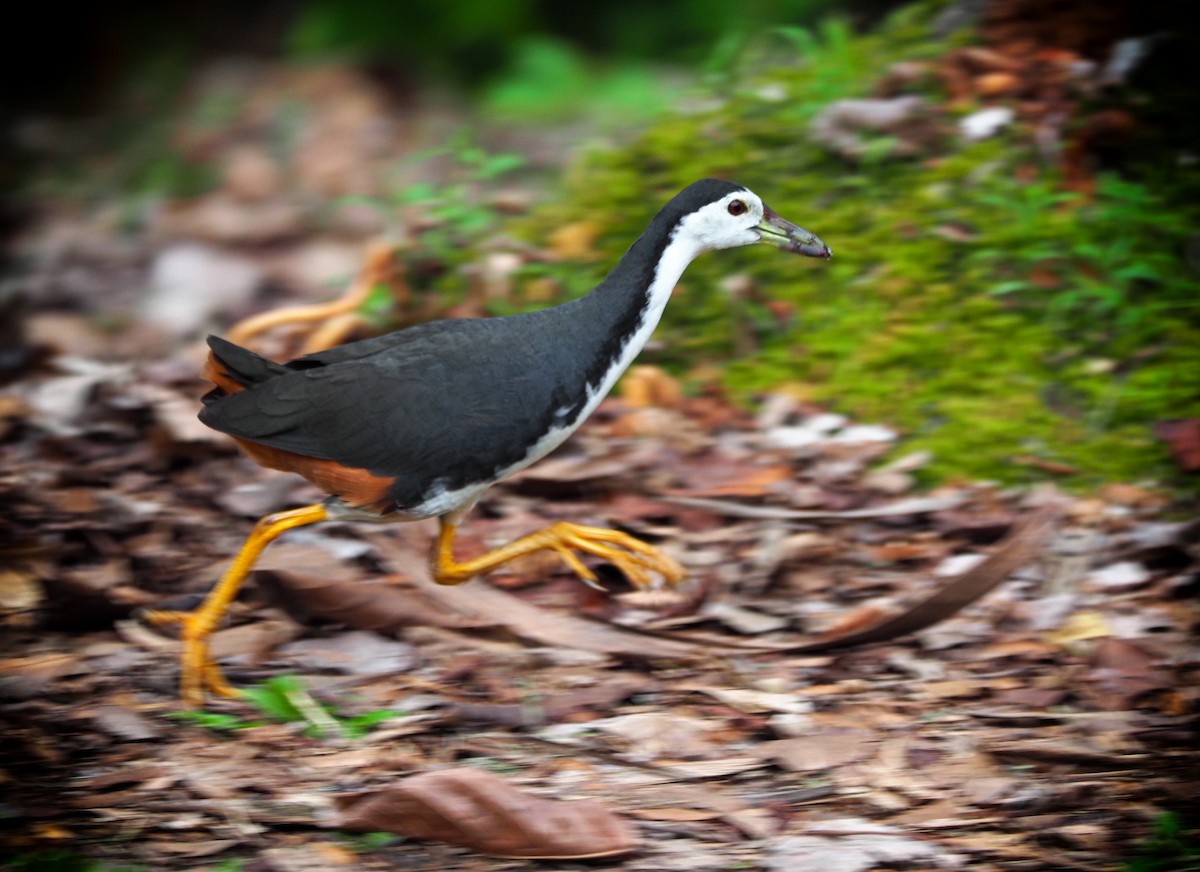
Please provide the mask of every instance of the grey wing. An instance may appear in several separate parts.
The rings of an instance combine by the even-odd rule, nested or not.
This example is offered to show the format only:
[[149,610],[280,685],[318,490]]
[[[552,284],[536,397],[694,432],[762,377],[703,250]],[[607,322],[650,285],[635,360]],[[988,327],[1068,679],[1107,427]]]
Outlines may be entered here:
[[449,488],[490,480],[496,472],[523,459],[529,447],[547,427],[545,420],[555,401],[554,392],[541,390],[535,366],[518,351],[499,347],[481,336],[449,355],[443,345],[435,355],[417,345],[404,355],[380,355],[289,372],[216,401],[201,412],[201,420],[216,429],[257,443],[394,477],[402,499],[414,500],[436,484]]

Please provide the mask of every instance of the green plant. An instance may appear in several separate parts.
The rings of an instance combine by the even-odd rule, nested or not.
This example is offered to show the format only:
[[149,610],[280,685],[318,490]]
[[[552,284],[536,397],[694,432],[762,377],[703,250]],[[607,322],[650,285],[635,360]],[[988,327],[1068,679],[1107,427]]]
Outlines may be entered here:
[[485,113],[499,120],[529,122],[561,122],[574,119],[587,119],[598,126],[629,128],[636,123],[655,117],[668,107],[674,92],[667,79],[640,62],[612,62],[602,65],[588,60],[581,51],[562,39],[546,36],[525,38],[515,46],[511,64],[484,88],[481,98]]
[[199,727],[224,732],[233,732],[239,730],[263,725],[263,721],[250,721],[234,715],[200,710],[184,710],[168,713],[167,717],[186,722]]
[[350,716],[339,715],[332,707],[317,700],[312,696],[299,678],[291,675],[279,675],[271,678],[259,685],[243,689],[242,694],[244,699],[266,717],[268,721],[249,720],[235,715],[202,711],[186,711],[172,712],[169,716],[204,728],[229,732],[261,726],[268,722],[306,724],[305,735],[319,738],[336,737],[355,739],[363,737],[379,724],[401,714],[393,710],[376,710]]
[[526,161],[521,156],[510,153],[493,154],[475,145],[467,137],[461,136],[449,146],[426,150],[408,159],[405,163],[419,164],[438,158],[448,158],[452,161],[451,179],[447,184],[439,185],[427,182],[415,182],[400,190],[394,198],[395,205],[421,208],[422,218],[431,226],[422,239],[423,247],[431,247],[441,255],[446,255],[448,247],[474,238],[498,227],[499,211],[482,197],[484,186],[492,183],[522,167]]
[[[445,181],[415,181],[396,185],[394,193],[382,198],[347,197],[337,201],[341,204],[355,203],[377,209],[389,220],[406,211],[416,229],[416,241],[400,250],[407,285],[414,293],[414,299],[435,294],[444,308],[462,299],[467,285],[458,271],[479,254],[480,245],[494,235],[502,225],[501,211],[488,197],[496,184],[524,166],[526,159],[513,153],[492,153],[474,144],[469,134],[459,133],[445,146],[424,150],[405,159],[396,168],[396,175],[410,176],[414,167],[431,166],[436,173],[440,162]],[[369,321],[386,328],[395,318],[395,299],[390,287],[378,286],[358,310]]]
[[300,679],[294,676],[282,675],[269,679],[261,685],[248,689],[245,694],[267,716],[283,722],[306,722],[309,726],[305,731],[307,735],[328,736],[334,735],[350,739],[361,738],[379,724],[404,714],[398,711],[387,709],[370,711],[355,715],[345,716],[337,713],[332,707],[318,701],[310,695]]
[[366,853],[382,849],[404,841],[403,837],[389,832],[374,832],[358,833],[341,832],[335,833],[336,837],[355,853]]
[[1075,339],[1089,352],[1128,354],[1167,337],[1174,319],[1193,317],[1200,306],[1197,283],[1179,269],[1179,254],[1186,246],[1191,229],[1184,213],[1171,207],[1164,198],[1137,182],[1124,180],[1110,174],[1099,178],[1095,202],[1087,205],[1079,195],[1059,191],[1048,176],[1025,186],[1009,179],[976,198],[1008,221],[998,222],[975,259],[988,265],[995,276],[1009,276],[988,288],[992,296],[1017,295],[1023,307],[1043,312],[1056,331]]
[[118,866],[87,858],[74,851],[66,850],[55,850],[27,854],[8,861],[2,868],[8,872],[146,872],[145,867],[138,867],[123,865]]
[[[1044,466],[1075,469],[1067,482],[1084,487],[1106,480],[1171,479],[1173,469],[1152,428],[1159,419],[1200,415],[1200,327],[1196,273],[1186,255],[1200,220],[1200,201],[1173,192],[1194,190],[1194,182],[1172,188],[1103,175],[1092,199],[1070,193],[1020,125],[983,142],[943,142],[918,159],[886,157],[851,164],[826,152],[804,134],[810,117],[833,98],[865,96],[879,72],[895,61],[935,58],[963,39],[929,40],[930,3],[902,9],[877,31],[859,36],[835,24],[788,33],[795,57],[775,66],[744,64],[719,82],[722,100],[705,111],[667,116],[623,149],[595,153],[572,180],[567,201],[541,210],[527,225],[533,239],[583,213],[602,226],[596,260],[560,271],[571,294],[587,289],[647,221],[655,205],[693,179],[711,174],[736,179],[765,196],[776,211],[806,226],[831,244],[836,255],[826,264],[801,263],[752,250],[697,262],[683,279],[682,304],[667,307],[659,333],[664,341],[647,358],[685,374],[698,365],[720,366],[734,395],[745,398],[785,383],[858,419],[893,423],[906,435],[905,448],[932,451],[927,482],[967,476],[1016,483],[1045,479]],[[731,271],[754,279],[751,292],[732,298],[721,286]]]
[[1172,812],[1164,812],[1156,817],[1151,834],[1139,847],[1138,856],[1123,866],[1123,872],[1195,872],[1200,869],[1200,844],[1194,834],[1186,831],[1180,818]]

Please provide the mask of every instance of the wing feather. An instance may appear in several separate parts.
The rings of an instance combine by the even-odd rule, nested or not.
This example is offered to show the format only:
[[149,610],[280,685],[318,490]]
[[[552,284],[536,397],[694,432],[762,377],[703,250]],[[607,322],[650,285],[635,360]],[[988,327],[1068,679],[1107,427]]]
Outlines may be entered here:
[[[548,430],[563,391],[546,372],[554,373],[553,362],[545,360],[544,343],[533,341],[514,346],[489,320],[436,322],[428,331],[418,328],[312,355],[282,366],[225,343],[213,351],[240,376],[248,374],[246,389],[213,398],[199,414],[203,423],[238,438],[320,460],[327,460],[395,479],[393,491],[398,505],[416,505],[433,487],[455,488],[492,479],[496,472],[523,459],[529,447]],[[535,338],[537,321],[522,335]]]

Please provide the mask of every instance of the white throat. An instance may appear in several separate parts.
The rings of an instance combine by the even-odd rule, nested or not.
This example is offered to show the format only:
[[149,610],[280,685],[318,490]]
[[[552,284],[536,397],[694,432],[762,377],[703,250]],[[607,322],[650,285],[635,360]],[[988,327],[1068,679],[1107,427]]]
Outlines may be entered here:
[[654,275],[647,292],[647,305],[636,329],[624,344],[614,365],[609,369],[600,385],[593,392],[589,387],[588,400],[581,420],[591,413],[645,346],[659,323],[664,310],[686,268],[698,256],[708,248],[681,224],[674,231],[657,264]]
[[501,478],[527,466],[549,453],[569,437],[581,423],[589,417],[646,344],[656,328],[675,287],[687,266],[701,253],[707,249],[694,234],[687,232],[681,225],[672,235],[660,258],[647,293],[647,303],[637,327],[622,347],[614,364],[609,368],[600,384],[588,387],[586,403],[572,425],[554,428],[531,447],[525,458],[502,472]]

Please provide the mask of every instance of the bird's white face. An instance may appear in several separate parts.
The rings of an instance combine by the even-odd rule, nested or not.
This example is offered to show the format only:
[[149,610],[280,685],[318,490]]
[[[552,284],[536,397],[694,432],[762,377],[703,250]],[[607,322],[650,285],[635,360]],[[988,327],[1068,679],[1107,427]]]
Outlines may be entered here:
[[700,251],[730,248],[758,243],[771,244],[785,250],[810,256],[828,258],[832,252],[815,235],[782,218],[769,209],[757,195],[747,190],[732,192],[686,216],[680,223],[677,235],[686,237]]
[[758,227],[763,222],[764,204],[758,196],[750,191],[743,190],[733,192],[685,217],[681,223],[679,233],[689,235],[701,250],[726,249],[764,241]]

